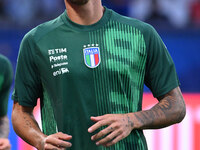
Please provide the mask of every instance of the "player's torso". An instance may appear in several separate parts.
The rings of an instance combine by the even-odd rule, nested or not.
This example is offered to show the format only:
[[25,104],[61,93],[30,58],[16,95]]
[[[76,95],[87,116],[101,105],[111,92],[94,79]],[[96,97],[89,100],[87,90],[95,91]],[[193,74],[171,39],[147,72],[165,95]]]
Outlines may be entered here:
[[[113,99],[110,97],[122,97],[118,99],[126,98],[124,96],[128,99],[135,100],[139,99],[139,95],[130,92],[140,92],[142,90],[145,71],[146,55],[145,43],[143,37],[139,31],[127,25],[122,25],[112,22],[99,29],[94,31],[84,32],[79,32],[63,30],[60,30],[53,32],[38,42],[38,49],[36,59],[43,85],[47,89],[54,86],[57,89],[49,89],[53,95],[53,91],[59,92],[63,92],[75,90],[83,89],[82,93],[89,92],[93,92],[93,96],[96,100],[100,94],[102,96],[103,93],[108,92],[106,99]],[[81,85],[93,90],[88,90],[81,86]],[[128,87],[135,90],[132,91],[128,91]],[[69,98],[74,93],[70,92]],[[133,110],[137,112],[137,109]]]
[[[146,56],[145,43],[142,34],[136,29],[128,25],[125,25],[114,22],[110,22],[103,27],[92,31],[78,32],[64,28],[58,28],[60,29],[51,33],[37,43],[38,48],[36,58],[45,94],[44,95],[44,101],[50,101],[51,108],[53,106],[54,115],[59,131],[67,132],[69,134],[78,135],[83,134],[85,139],[90,139],[90,135],[86,130],[93,124],[90,120],[90,116],[94,116],[112,113],[125,113],[137,111],[141,109],[141,102],[144,79]],[[79,145],[84,145],[86,149],[88,145],[92,146],[96,149],[95,143],[88,141],[88,144],[80,143],[84,141],[76,140],[80,142],[75,144],[75,149],[79,149]],[[130,141],[125,141],[125,145],[122,144],[121,150],[125,150],[126,144],[130,143],[131,145],[132,140]]]

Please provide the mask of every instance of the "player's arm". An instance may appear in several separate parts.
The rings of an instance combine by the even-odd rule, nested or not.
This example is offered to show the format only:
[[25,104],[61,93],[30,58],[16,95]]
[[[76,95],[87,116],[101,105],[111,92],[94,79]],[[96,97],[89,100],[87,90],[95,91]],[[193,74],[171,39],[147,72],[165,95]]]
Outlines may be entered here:
[[9,132],[9,121],[7,116],[2,116],[4,117],[0,117],[0,138],[8,138]]
[[0,149],[7,150],[9,150],[11,146],[9,140],[8,141],[9,129],[9,121],[7,116],[2,116],[4,117],[0,117]]
[[12,114],[12,121],[13,127],[16,133],[25,141],[31,145],[35,147],[39,150],[50,150],[52,149],[63,150],[63,149],[71,146],[71,143],[67,142],[66,141],[71,139],[72,137],[66,134],[61,133],[61,132],[53,134],[48,136],[44,134],[43,134],[38,125],[38,124],[33,115],[33,108],[31,107],[20,106],[18,102],[14,102]]
[[158,97],[159,103],[157,104],[149,110],[133,113],[133,120],[135,123],[135,127],[133,128],[142,129],[157,129],[169,126],[170,125],[181,122],[185,116],[186,112],[186,109],[183,97],[179,87],[177,87],[168,93],[160,97]]
[[[107,127],[91,137],[92,140],[96,141],[96,144],[99,145],[110,146],[115,144],[129,135],[132,130],[137,129],[156,129],[165,127],[182,121],[185,115],[186,111],[185,104],[179,87],[177,87],[166,94],[158,98],[159,102],[155,106],[148,110],[125,114],[109,114],[102,116],[95,117],[91,117],[92,120],[96,122],[93,126],[87,130],[91,133],[103,126],[107,126]],[[101,137],[106,136],[103,138]]]

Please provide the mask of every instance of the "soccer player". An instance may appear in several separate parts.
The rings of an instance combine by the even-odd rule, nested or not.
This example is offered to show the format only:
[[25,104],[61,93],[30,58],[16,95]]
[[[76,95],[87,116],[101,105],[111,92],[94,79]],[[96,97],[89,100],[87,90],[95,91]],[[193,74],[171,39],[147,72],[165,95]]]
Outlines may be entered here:
[[[174,63],[161,39],[152,26],[137,20],[122,16],[107,8],[103,7],[100,0],[65,0],[66,7],[66,11],[56,19],[38,26],[25,35],[20,47],[15,83],[15,90],[13,94],[14,103],[12,115],[12,121],[14,129],[18,135],[28,143],[40,150],[60,150],[64,149],[79,150],[147,150],[147,145],[142,129],[157,129],[181,122],[185,115],[185,104],[179,87],[179,83],[175,69]],[[142,110],[142,99],[144,82],[150,88],[154,96],[158,99],[158,103],[149,110]],[[38,98],[40,98],[42,125],[42,132],[32,114]]]
[[13,74],[11,64],[9,60],[4,56],[0,54],[0,150],[9,150],[11,146],[8,138],[9,132],[9,121],[7,115],[8,99],[10,91],[10,89],[12,82],[12,78]]

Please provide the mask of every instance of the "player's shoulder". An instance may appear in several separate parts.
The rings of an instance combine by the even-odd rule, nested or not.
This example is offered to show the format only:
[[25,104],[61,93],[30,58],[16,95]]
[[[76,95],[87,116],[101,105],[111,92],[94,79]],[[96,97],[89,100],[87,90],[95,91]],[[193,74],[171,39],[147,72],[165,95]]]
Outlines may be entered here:
[[12,69],[11,64],[11,62],[10,61],[7,57],[0,54],[0,70],[2,74],[2,70],[4,72],[8,72],[4,70],[9,70],[11,72],[10,70],[12,70],[11,67]]
[[10,62],[8,58],[7,57],[0,54],[0,64],[3,65],[10,65]]
[[42,38],[46,36],[48,36],[48,34],[54,31],[62,25],[64,24],[61,16],[64,14],[61,14],[61,15],[54,19],[41,24],[37,26],[28,32],[24,37],[25,38],[31,39],[35,41],[36,42],[40,40]]
[[147,23],[142,21],[135,18],[133,18],[121,15],[113,11],[112,19],[115,21],[121,23],[119,24],[124,24],[132,27],[138,30],[142,33],[146,35],[152,33],[154,29],[155,28],[151,25]]

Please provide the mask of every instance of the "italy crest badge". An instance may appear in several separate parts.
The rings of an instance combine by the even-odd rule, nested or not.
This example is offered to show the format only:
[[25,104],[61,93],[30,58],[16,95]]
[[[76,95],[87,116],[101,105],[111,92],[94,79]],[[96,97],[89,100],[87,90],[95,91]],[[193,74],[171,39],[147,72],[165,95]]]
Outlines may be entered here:
[[100,47],[99,49],[98,45],[95,46],[89,47],[84,46],[86,47],[83,49],[84,59],[85,65],[90,68],[95,68],[99,65],[101,60],[100,57]]

